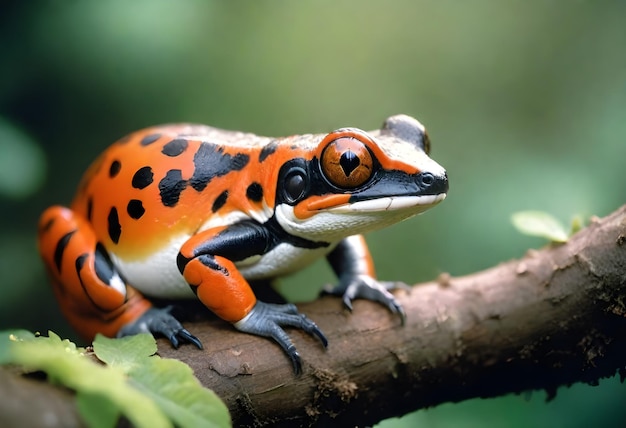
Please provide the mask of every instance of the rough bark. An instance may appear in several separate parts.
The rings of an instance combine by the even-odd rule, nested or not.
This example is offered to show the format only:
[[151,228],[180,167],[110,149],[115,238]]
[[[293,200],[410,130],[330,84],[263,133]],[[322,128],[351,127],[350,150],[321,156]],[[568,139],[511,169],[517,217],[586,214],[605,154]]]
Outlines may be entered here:
[[579,382],[593,383],[620,370],[625,376],[626,334],[626,205],[606,218],[593,220],[590,226],[572,237],[567,243],[529,252],[521,260],[513,260],[471,275],[454,278],[444,275],[434,282],[416,285],[410,292],[398,292],[398,298],[408,313],[406,325],[400,326],[399,320],[377,304],[357,300],[352,314],[343,309],[339,298],[325,297],[298,307],[317,323],[331,341],[326,351],[316,340],[298,331],[289,331],[303,359],[304,373],[294,377],[291,365],[280,349],[268,340],[237,333],[229,326],[216,319],[195,321],[186,326],[203,341],[207,350],[203,352],[186,345],[174,351],[165,340],[159,339],[159,355],[183,360],[191,366],[202,383],[217,392],[230,408],[235,426],[305,426],[309,425],[362,426],[425,407],[477,397],[491,397],[533,389],[543,389],[553,394],[558,386]]

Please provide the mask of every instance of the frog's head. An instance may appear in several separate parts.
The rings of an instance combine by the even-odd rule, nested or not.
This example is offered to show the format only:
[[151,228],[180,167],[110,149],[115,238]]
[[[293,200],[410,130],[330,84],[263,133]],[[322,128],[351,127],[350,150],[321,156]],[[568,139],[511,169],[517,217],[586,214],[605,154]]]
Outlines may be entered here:
[[447,196],[448,182],[446,171],[428,156],[430,144],[425,128],[419,121],[404,115],[391,116],[385,121],[381,130],[368,133],[354,128],[343,128],[330,133],[324,137],[314,150],[310,159],[298,158],[286,162],[279,171],[276,198],[276,219],[289,234],[310,238],[334,240],[351,235],[378,229],[418,214],[441,202]]

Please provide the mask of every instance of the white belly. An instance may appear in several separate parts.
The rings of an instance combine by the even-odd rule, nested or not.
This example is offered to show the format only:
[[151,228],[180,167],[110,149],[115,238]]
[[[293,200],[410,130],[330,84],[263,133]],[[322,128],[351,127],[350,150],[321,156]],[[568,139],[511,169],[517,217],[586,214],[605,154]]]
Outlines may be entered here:
[[[189,237],[179,237],[164,249],[152,255],[144,261],[125,262],[114,255],[110,255],[121,274],[125,277],[129,284],[147,296],[178,299],[196,297],[189,286],[180,273],[176,264],[179,249]],[[269,252],[261,256],[256,256],[238,263],[237,267],[245,278],[251,280],[279,277],[298,270],[306,266],[331,251],[335,246],[313,249],[304,249],[284,243],[277,246]]]
[[141,261],[126,262],[112,254],[111,257],[115,265],[119,270],[123,277],[127,280],[128,284],[135,288],[145,295],[160,298],[191,298],[196,297],[180,273],[177,267],[176,261],[179,250],[182,245],[189,237],[182,236],[172,240],[166,248],[155,253],[146,259]]
[[313,249],[306,249],[293,246],[287,243],[281,243],[269,252],[260,257],[258,257],[250,264],[244,261],[238,264],[239,269],[245,278],[252,280],[279,277],[299,270],[310,264],[321,257],[325,257],[335,246]]

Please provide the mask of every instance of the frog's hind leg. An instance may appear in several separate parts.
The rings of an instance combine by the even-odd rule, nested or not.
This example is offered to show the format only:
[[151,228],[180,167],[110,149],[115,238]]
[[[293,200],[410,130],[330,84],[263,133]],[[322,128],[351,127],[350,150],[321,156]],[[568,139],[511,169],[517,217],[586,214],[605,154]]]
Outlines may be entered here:
[[54,291],[62,311],[66,318],[75,330],[87,340],[92,340],[97,332],[110,337],[146,332],[163,334],[177,347],[180,339],[191,342],[201,347],[200,342],[182,327],[178,321],[165,309],[154,309],[150,302],[134,288],[128,285],[116,269],[103,245],[98,240],[89,222],[69,209],[61,206],[54,206],[47,209],[40,217],[38,241],[40,252],[54,286]]

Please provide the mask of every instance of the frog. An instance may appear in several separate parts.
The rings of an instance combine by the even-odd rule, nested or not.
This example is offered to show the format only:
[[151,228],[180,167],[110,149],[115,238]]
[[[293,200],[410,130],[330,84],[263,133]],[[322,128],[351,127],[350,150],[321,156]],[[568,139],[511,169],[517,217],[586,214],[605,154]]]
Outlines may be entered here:
[[302,372],[302,359],[286,329],[299,329],[318,339],[325,348],[329,342],[315,322],[299,311],[294,303],[273,303],[257,300],[253,287],[256,281],[270,281],[300,270],[319,258],[326,258],[338,278],[337,284],[324,290],[341,298],[345,307],[352,312],[355,298],[378,302],[404,321],[406,314],[393,293],[400,281],[379,281],[363,234],[386,227],[421,213],[443,201],[448,193],[448,172],[430,157],[430,140],[423,123],[407,115],[388,116],[380,129],[368,132],[347,126],[325,134],[307,134],[276,138],[191,123],[175,123],[150,127],[131,133],[112,144],[88,167],[69,206],[53,205],[42,212],[38,226],[38,247],[62,313],[70,324],[87,341],[99,334],[113,338],[144,333],[166,337],[174,348],[186,342],[203,350],[203,344],[172,313],[171,306],[159,307],[154,299],[198,299],[207,309],[242,332],[272,339],[282,348],[297,374]]

